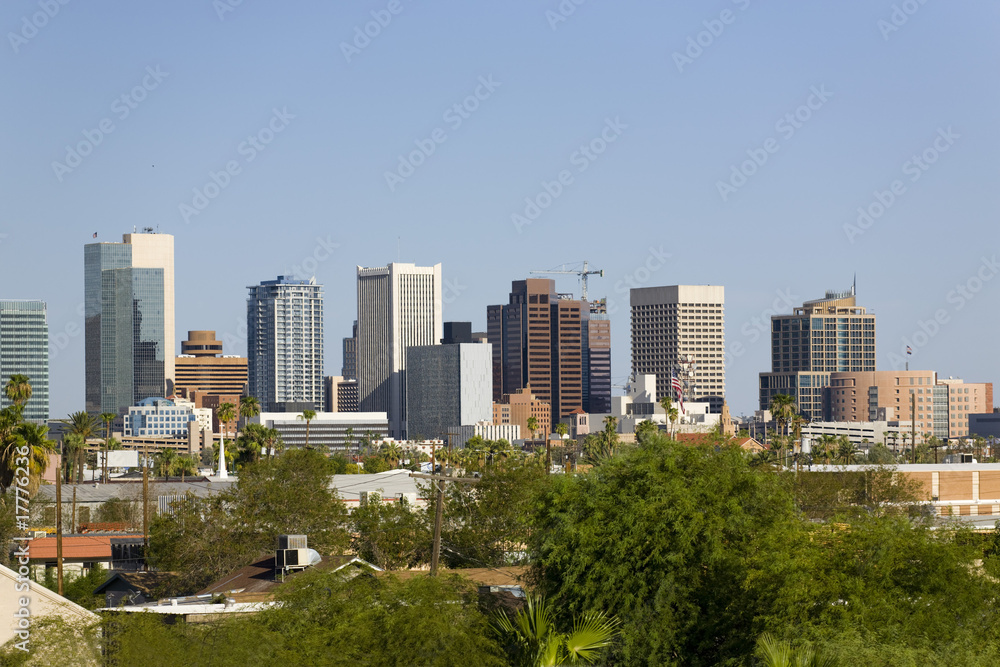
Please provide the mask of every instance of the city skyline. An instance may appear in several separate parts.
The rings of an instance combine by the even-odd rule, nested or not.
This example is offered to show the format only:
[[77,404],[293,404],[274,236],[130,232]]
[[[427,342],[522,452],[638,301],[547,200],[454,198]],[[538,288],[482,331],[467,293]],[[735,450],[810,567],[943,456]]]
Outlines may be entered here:
[[[979,382],[1000,377],[1000,361],[990,355],[1000,263],[995,259],[997,195],[992,176],[1000,135],[991,113],[1000,98],[992,66],[999,54],[1000,9],[990,5],[922,5],[897,26],[892,2],[853,6],[781,7],[742,1],[718,6],[585,3],[564,17],[557,2],[481,5],[409,4],[361,48],[353,42],[383,7],[305,2],[290,8],[243,3],[219,16],[210,3],[183,1],[164,6],[68,5],[25,38],[37,2],[12,2],[0,7],[0,22],[13,36],[0,65],[11,92],[0,192],[4,203],[0,245],[2,298],[44,300],[49,306],[52,417],[84,408],[84,331],[79,245],[147,225],[176,236],[176,331],[215,330],[230,353],[245,355],[244,287],[274,275],[313,276],[326,287],[325,341],[349,337],[355,306],[355,265],[382,266],[392,260],[443,265],[444,318],[485,328],[482,307],[504,301],[510,283],[538,270],[587,261],[605,276],[590,278],[590,297],[609,299],[613,384],[621,385],[629,370],[628,289],[677,283],[726,287],[727,399],[736,415],[757,407],[757,373],[769,368],[768,318],[858,279],[858,298],[879,317],[877,369],[910,366]],[[340,349],[327,347],[324,375],[340,374]],[[557,291],[579,293],[578,281],[560,276]],[[250,48],[277,39],[282,50]],[[45,238],[45,269],[37,259]]]

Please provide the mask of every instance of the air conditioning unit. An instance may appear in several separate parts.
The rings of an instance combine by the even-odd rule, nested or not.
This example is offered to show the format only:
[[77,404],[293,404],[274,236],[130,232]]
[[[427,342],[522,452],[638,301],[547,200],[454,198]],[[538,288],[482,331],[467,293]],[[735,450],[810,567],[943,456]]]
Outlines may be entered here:
[[48,533],[46,531],[42,531],[36,530],[37,531],[33,531],[33,539],[39,539],[47,537]]
[[415,505],[417,498],[417,492],[406,492],[397,494],[401,504],[404,503],[412,507]]
[[277,539],[277,550],[300,549],[305,549],[308,547],[306,535],[279,535]]
[[277,569],[303,569],[315,563],[319,557],[315,550],[306,548],[298,549],[285,549],[276,551],[275,565]]

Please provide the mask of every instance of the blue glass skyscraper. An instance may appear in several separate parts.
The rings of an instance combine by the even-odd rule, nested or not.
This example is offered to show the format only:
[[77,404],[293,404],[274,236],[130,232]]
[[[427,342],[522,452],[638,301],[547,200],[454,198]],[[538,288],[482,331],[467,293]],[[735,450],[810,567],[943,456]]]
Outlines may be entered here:
[[125,235],[125,243],[98,243],[85,245],[86,410],[92,413],[108,412],[120,414],[145,398],[166,396],[170,391],[173,378],[173,236],[148,233]]

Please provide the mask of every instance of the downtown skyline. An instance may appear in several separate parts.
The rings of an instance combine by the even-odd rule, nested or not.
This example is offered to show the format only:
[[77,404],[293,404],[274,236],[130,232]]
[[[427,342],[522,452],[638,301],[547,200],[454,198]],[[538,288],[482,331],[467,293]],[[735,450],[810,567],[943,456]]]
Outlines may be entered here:
[[[230,354],[245,355],[245,286],[286,274],[324,285],[325,375],[339,375],[340,345],[356,316],[356,266],[382,266],[394,261],[442,265],[443,318],[485,330],[486,305],[504,302],[511,281],[530,277],[530,271],[588,262],[606,276],[589,280],[591,298],[608,297],[612,336],[612,383],[620,386],[629,372],[628,288],[707,283],[726,287],[726,394],[734,415],[755,409],[758,372],[769,370],[768,318],[857,281],[859,303],[878,315],[877,369],[901,368],[910,345],[910,366],[985,383],[1000,377],[989,334],[999,325],[995,217],[998,202],[992,178],[1000,137],[994,122],[997,8],[924,4],[900,20],[890,1],[861,7],[771,7],[744,0],[692,7],[586,2],[564,17],[557,1],[486,7],[405,2],[367,43],[356,36],[389,5],[266,7],[243,3],[219,14],[210,2],[182,2],[166,7],[64,5],[33,33],[22,26],[40,9],[37,2],[13,2],[0,9],[6,41],[0,67],[12,92],[0,176],[0,268],[4,299],[42,299],[49,305],[51,416],[57,418],[84,407],[83,245],[150,226],[175,237],[177,341],[187,330],[215,330]],[[556,289],[580,295],[578,280],[559,276]]]

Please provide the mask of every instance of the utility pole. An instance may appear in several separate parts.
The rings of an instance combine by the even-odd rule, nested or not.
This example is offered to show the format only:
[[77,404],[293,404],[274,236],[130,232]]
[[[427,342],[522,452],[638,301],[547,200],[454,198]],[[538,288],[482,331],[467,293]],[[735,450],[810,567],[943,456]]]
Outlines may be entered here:
[[458,483],[474,484],[479,482],[480,478],[467,478],[449,477],[442,475],[431,474],[411,473],[410,478],[429,479],[437,482],[437,493],[431,567],[430,576],[437,576],[440,551],[441,535],[441,531],[443,519],[443,503],[444,499],[443,488],[443,483],[447,481]]
[[63,562],[62,539],[62,525],[61,486],[64,446],[60,446],[60,468],[59,473],[56,477],[56,530],[57,572],[57,591],[59,595],[63,595]]
[[144,448],[143,477],[143,527],[144,549],[143,555],[144,559],[148,556],[149,539],[148,535],[149,519],[148,496],[149,487],[148,472],[148,443]]

